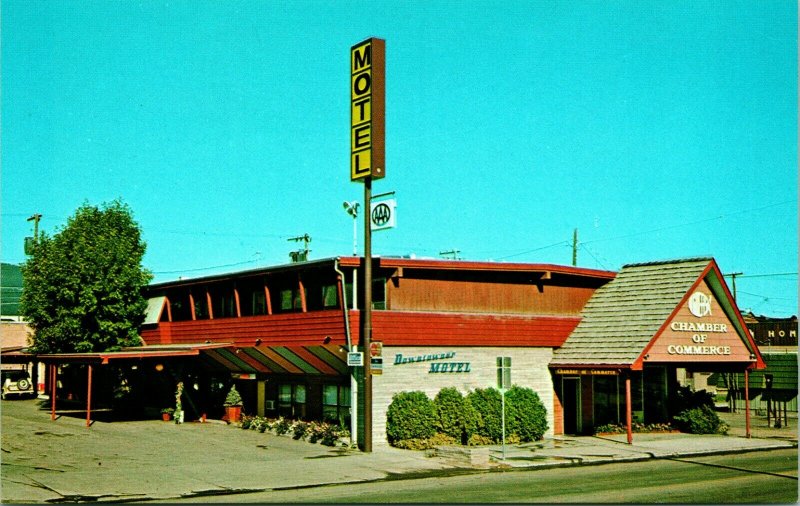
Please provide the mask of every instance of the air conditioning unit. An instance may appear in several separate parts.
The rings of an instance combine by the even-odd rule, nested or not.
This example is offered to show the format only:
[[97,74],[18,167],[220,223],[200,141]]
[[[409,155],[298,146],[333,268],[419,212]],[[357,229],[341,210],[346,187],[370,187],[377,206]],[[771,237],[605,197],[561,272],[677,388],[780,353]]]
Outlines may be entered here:
[[274,410],[275,408],[275,401],[271,400],[266,400],[265,403],[265,409],[268,410]]

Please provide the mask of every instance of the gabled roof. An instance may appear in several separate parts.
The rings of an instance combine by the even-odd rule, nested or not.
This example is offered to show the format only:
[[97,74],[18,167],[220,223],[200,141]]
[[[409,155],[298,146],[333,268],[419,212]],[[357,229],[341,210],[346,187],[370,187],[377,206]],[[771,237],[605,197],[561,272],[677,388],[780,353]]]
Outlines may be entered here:
[[584,308],[581,321],[571,334],[562,347],[555,351],[550,366],[613,366],[636,369],[641,369],[644,355],[687,299],[692,289],[705,280],[738,334],[744,340],[749,341],[748,348],[760,358],[738,310],[734,304],[715,261],[710,257],[625,265],[614,280],[597,289]]

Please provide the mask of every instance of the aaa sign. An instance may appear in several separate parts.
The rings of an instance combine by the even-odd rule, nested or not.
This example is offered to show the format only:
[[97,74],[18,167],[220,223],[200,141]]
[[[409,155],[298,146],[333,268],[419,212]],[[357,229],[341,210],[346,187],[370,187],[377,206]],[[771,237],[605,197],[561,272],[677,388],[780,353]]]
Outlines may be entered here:
[[351,79],[351,181],[357,181],[369,177],[376,179],[385,177],[385,144],[384,140],[385,122],[385,40],[370,38],[352,47],[350,59]]

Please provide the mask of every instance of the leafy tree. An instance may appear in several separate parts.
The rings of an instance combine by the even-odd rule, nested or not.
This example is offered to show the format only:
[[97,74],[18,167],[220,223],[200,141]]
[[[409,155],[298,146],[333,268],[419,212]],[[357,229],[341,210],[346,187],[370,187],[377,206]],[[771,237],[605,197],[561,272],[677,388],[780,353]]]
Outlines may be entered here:
[[99,208],[85,203],[52,238],[43,233],[23,269],[23,291],[20,301],[21,312],[27,319],[33,330],[32,348],[38,353],[58,353],[111,351],[124,347],[141,345],[138,328],[144,320],[147,304],[140,292],[153,276],[140,265],[147,245],[142,241],[140,229],[127,205],[116,200]]

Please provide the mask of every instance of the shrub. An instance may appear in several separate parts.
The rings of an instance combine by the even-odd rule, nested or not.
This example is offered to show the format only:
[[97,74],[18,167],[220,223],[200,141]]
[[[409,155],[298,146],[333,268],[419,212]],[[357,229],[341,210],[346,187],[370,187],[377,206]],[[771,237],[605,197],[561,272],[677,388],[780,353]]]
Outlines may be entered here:
[[437,417],[433,402],[421,390],[411,392],[400,392],[394,395],[391,403],[387,411],[387,437],[391,445],[400,440],[419,439],[426,439],[434,435]]
[[303,439],[306,435],[309,429],[309,423],[301,421],[297,421],[294,425],[292,429],[293,433],[293,439],[298,440]]
[[506,392],[506,437],[508,441],[509,434],[518,436],[520,442],[527,442],[541,440],[548,428],[546,409],[536,393],[530,388],[514,386]]
[[334,446],[339,441],[340,437],[340,432],[339,427],[331,424],[323,424],[324,426],[322,429],[321,440],[321,444],[328,446]]
[[479,446],[490,445],[494,443],[494,441],[487,437],[476,433],[471,435],[467,442],[467,446]]
[[695,434],[726,434],[729,428],[725,423],[723,423],[715,411],[706,405],[697,408],[689,409],[683,411],[674,417],[675,424],[683,431]]
[[229,391],[223,404],[225,407],[232,406],[242,406],[242,399],[234,384]]
[[282,417],[274,424],[273,428],[278,435],[282,435],[288,433],[291,427],[291,422]]
[[242,429],[249,429],[251,426],[253,422],[255,417],[246,415],[242,415],[241,419],[240,420],[241,425],[240,425]]
[[670,405],[674,412],[680,413],[687,410],[698,408],[703,406],[714,407],[714,395],[704,390],[694,391],[688,386],[683,386],[677,388],[670,397]]
[[441,433],[448,436],[462,444],[466,444],[470,436],[475,432],[477,423],[477,415],[469,400],[465,398],[456,388],[449,387],[441,390],[434,399],[434,404],[438,417],[438,422],[437,427]]
[[467,398],[477,414],[477,420],[475,433],[493,442],[502,441],[501,399],[500,391],[493,388],[487,388],[485,389],[476,389],[468,393]]

